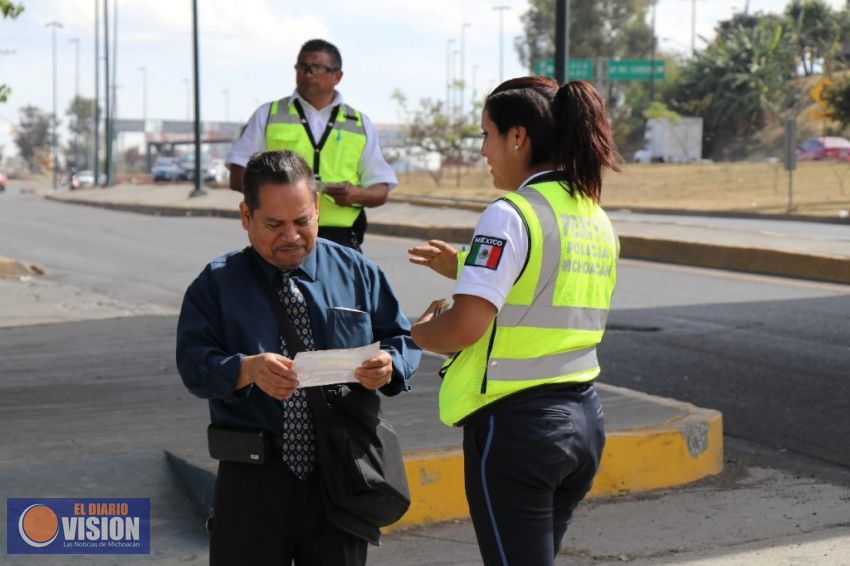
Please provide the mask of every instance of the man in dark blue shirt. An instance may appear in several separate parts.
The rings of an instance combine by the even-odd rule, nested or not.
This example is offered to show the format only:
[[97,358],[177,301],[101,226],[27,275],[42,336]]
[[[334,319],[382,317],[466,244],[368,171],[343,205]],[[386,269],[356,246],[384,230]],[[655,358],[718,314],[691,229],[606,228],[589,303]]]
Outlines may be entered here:
[[353,348],[380,341],[381,350],[353,371],[362,386],[391,396],[407,390],[422,354],[410,339],[410,327],[381,269],[358,253],[318,237],[318,204],[312,172],[304,160],[290,151],[274,151],[256,155],[246,166],[241,218],[252,248],[215,258],[192,283],[185,294],[177,329],[177,366],[185,385],[193,394],[208,400],[213,424],[268,430],[277,451],[262,465],[220,461],[216,486],[210,546],[210,564],[251,564],[358,565],[366,564],[366,541],[333,526],[324,510],[315,454],[313,423],[285,341],[281,339],[273,309],[249,262],[258,261],[262,272],[279,296],[307,349]]

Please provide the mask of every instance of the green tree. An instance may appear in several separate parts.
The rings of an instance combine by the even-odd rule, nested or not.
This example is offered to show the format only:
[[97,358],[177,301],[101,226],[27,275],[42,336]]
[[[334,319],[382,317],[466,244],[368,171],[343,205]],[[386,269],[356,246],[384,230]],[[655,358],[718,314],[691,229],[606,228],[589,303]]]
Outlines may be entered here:
[[93,122],[94,102],[92,98],[77,96],[71,102],[66,110],[68,121],[69,140],[64,149],[67,164],[75,163],[78,170],[90,168],[90,149],[93,145]]
[[51,115],[32,105],[28,105],[20,109],[19,125],[15,128],[14,141],[18,148],[20,156],[26,161],[31,170],[39,170],[39,158],[43,157],[45,153],[49,154],[51,123]]
[[[651,0],[599,0],[593,1],[572,2],[570,13],[570,58],[651,58],[653,49],[652,29],[647,22],[648,11],[651,7]],[[642,145],[644,124],[642,113],[649,101],[649,84],[638,82],[610,82],[602,95],[606,98],[616,141],[625,154]],[[516,38],[515,47],[522,63],[533,73],[534,60],[555,57],[555,0],[529,0],[529,9],[521,16],[525,34]],[[660,84],[656,81],[656,90],[660,90]],[[667,66],[668,71],[672,61],[668,61]]]
[[[403,122],[403,127],[408,149],[414,154],[436,153],[440,155],[441,161],[439,168],[433,171],[428,171],[435,183],[439,186],[448,163],[457,167],[478,160],[480,146],[477,126],[466,116],[450,116],[445,110],[443,102],[427,98],[421,99],[417,108],[409,108],[406,96],[399,90],[395,90],[392,96],[398,105]],[[473,108],[470,115],[476,115],[480,108]]]
[[827,104],[827,114],[830,119],[839,122],[845,129],[850,123],[850,75],[843,78],[824,88],[823,97]]
[[[0,13],[2,13],[4,19],[8,18],[11,19],[15,19],[23,12],[24,8],[22,4],[16,4],[8,0],[0,0]],[[6,102],[12,90],[5,84],[0,84],[0,103]]]
[[719,158],[744,157],[749,150],[755,134],[772,119],[776,118],[793,106],[799,95],[791,80],[795,77],[796,56],[790,34],[783,24],[783,18],[771,15],[759,16],[736,15],[732,20],[718,24],[716,38],[703,51],[699,52],[683,66],[680,79],[664,97],[671,109],[687,116],[701,116],[704,121],[704,147],[706,154]]
[[[653,42],[652,31],[646,21],[647,10],[651,5],[651,0],[597,0],[571,3],[570,18],[570,58],[644,57],[651,54]],[[555,0],[529,0],[529,9],[521,17],[525,34],[515,39],[515,47],[522,63],[532,72],[535,59],[553,57],[555,53]]]
[[813,75],[815,64],[822,60],[827,69],[832,67],[832,60],[839,46],[839,39],[841,30],[839,17],[824,0],[791,0],[784,12],[790,23],[792,34],[792,40],[805,75]]

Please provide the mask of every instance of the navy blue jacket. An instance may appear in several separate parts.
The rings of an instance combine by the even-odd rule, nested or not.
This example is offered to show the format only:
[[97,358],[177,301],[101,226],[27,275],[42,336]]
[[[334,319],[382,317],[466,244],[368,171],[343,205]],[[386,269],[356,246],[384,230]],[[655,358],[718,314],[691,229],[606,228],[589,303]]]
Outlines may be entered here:
[[[276,319],[267,297],[247,262],[253,260],[242,250],[214,259],[189,286],[184,297],[177,329],[177,367],[185,385],[193,395],[209,400],[211,419],[214,423],[279,431],[282,427],[283,413],[281,403],[254,386],[234,390],[242,357],[267,352],[280,353],[280,338]],[[378,266],[354,251],[318,237],[313,249],[291,276],[305,297],[311,322],[316,349],[352,348],[366,345],[378,340],[393,359],[393,376],[391,382],[380,389],[386,396],[410,389],[410,380],[419,364],[421,352],[410,339],[410,323],[401,312],[398,302],[385,276]],[[280,274],[275,267],[262,261],[263,270],[276,290],[280,285]]]

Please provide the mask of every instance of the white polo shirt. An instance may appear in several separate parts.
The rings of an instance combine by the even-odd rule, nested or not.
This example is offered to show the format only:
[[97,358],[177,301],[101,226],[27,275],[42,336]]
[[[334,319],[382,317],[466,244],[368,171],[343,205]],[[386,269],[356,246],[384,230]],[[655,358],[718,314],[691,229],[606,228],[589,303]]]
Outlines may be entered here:
[[[492,244],[499,244],[500,251],[497,261],[488,262],[481,257],[468,257],[456,283],[453,294],[462,294],[480,297],[491,303],[500,311],[526,262],[529,251],[529,239],[525,222],[515,207],[507,201],[500,199],[488,206],[482,214],[476,225],[472,241],[473,245],[477,240],[490,243],[486,250],[492,253]],[[522,183],[520,187],[533,183],[535,177],[551,173],[551,170],[533,174]]]
[[[382,155],[376,130],[366,115],[361,113],[366,137],[366,143],[358,168],[362,186],[366,187],[379,183],[387,183],[392,190],[398,183],[397,177]],[[234,164],[244,167],[252,155],[266,149],[266,128],[271,102],[262,105],[253,113],[242,134],[233,144],[226,160],[227,165]],[[334,100],[323,109],[316,109],[300,95],[296,89],[291,95],[299,100],[303,110],[314,139],[320,140],[330,118],[333,107],[344,102],[338,91],[334,91]]]

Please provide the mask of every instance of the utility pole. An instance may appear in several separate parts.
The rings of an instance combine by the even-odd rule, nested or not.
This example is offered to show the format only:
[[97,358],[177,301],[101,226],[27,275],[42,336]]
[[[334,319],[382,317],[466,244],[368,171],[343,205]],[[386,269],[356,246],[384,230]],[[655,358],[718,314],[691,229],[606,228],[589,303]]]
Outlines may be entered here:
[[[696,0],[691,0],[692,5],[691,16],[691,45],[692,57],[695,53],[695,37],[696,15]],[[655,28],[654,24],[655,20],[655,8],[653,5],[653,41],[655,41],[655,34],[654,30]],[[654,61],[653,63],[653,76],[654,74]]]
[[93,114],[94,118],[93,163],[94,180],[95,186],[99,185],[99,139],[100,117],[99,103],[100,99],[100,87],[99,83],[100,69],[100,62],[99,45],[100,41],[99,24],[99,0],[94,0],[95,24],[94,44],[95,48],[94,55],[94,74],[95,78],[94,91],[94,110]]
[[562,85],[569,81],[568,62],[569,64],[569,41],[570,43],[569,24],[570,0],[556,0],[556,33],[555,46],[556,50],[555,57],[555,76],[559,85]]
[[[689,0],[691,3],[691,47],[692,57],[695,53],[696,27],[696,4],[697,0]],[[749,10],[749,0],[745,0],[744,14],[747,14]]]
[[[71,108],[75,110],[79,100],[79,38],[70,38],[69,42],[75,44],[75,92],[74,101]],[[79,134],[80,124],[76,122],[75,126],[76,126],[74,134],[74,168],[79,171],[80,156],[79,151]]]
[[203,180],[201,170],[201,146],[202,142],[201,133],[201,125],[199,83],[200,85],[199,72],[199,51],[198,28],[198,11],[197,0],[193,0],[192,4],[193,38],[193,60],[194,82],[194,104],[195,108],[194,125],[195,154],[194,181],[194,189],[189,196],[191,198],[201,196],[207,193],[201,186]]
[[503,82],[504,78],[504,67],[503,28],[503,17],[504,11],[509,10],[511,7],[504,5],[494,6],[492,9],[499,12],[499,83]]
[[56,28],[63,28],[62,24],[56,21],[52,21],[44,25],[52,29],[52,71],[53,93],[53,109],[52,132],[52,164],[53,174],[52,183],[54,191],[58,189],[58,182],[57,173],[58,165],[57,132],[57,69],[56,60],[57,56],[56,39]]

